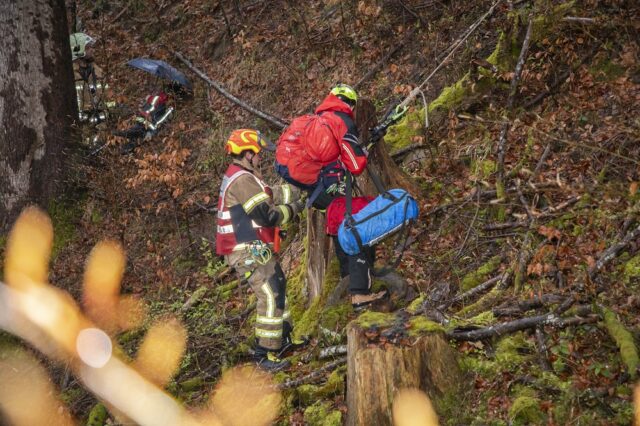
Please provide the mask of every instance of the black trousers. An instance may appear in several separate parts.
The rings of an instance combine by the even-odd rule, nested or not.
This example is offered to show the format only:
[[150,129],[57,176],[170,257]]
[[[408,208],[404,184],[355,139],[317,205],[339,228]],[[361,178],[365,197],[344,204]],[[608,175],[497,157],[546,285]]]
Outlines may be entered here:
[[375,260],[375,248],[368,247],[356,255],[350,255],[344,252],[339,243],[337,236],[333,236],[334,245],[340,268],[340,274],[342,278],[349,275],[349,294],[369,294],[372,282],[371,268]]

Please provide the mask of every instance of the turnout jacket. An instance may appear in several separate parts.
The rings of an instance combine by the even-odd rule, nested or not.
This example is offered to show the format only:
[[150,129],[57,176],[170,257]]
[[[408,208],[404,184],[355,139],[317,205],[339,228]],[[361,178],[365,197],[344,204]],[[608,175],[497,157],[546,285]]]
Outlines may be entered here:
[[251,242],[259,240],[265,243],[273,243],[275,234],[275,227],[285,224],[298,212],[299,208],[296,204],[300,193],[290,185],[275,186],[275,192],[265,183],[249,162],[243,159],[234,161],[228,168],[224,175],[219,194],[216,241],[216,252],[220,255],[227,255],[235,251],[245,250]]

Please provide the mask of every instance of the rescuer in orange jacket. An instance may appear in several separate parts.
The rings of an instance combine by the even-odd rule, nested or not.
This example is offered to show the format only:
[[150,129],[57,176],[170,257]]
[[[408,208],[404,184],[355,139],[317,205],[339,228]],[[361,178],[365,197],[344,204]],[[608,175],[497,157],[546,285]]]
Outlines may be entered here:
[[[365,170],[367,162],[367,153],[365,148],[359,144],[359,133],[354,121],[353,109],[356,103],[357,97],[355,90],[344,84],[337,84],[316,109],[314,114],[295,118],[278,140],[278,146],[276,154],[276,170],[286,180],[296,186],[309,192],[310,196],[308,204],[324,210],[336,194],[335,188],[327,188],[333,183],[342,183],[343,173],[334,180],[331,176],[336,175],[336,171],[347,170],[357,176]],[[344,185],[341,190],[344,194]]]
[[270,371],[278,371],[289,366],[289,361],[278,359],[285,350],[305,345],[306,341],[293,342],[291,334],[292,328],[286,304],[286,278],[272,251],[272,244],[275,238],[276,227],[286,224],[304,208],[303,202],[299,200],[299,191],[287,184],[271,189],[262,179],[257,170],[263,149],[274,150],[274,146],[255,130],[240,129],[232,132],[225,145],[226,151],[233,159],[224,175],[219,194],[217,223],[216,250],[219,255],[224,255],[228,264],[247,280],[257,297],[257,315],[255,329],[257,341],[254,358],[259,366]]

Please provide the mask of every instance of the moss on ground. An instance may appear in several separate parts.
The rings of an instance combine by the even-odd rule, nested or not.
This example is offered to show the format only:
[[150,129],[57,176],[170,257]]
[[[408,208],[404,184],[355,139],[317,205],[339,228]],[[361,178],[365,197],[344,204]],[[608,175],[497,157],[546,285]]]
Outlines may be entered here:
[[60,251],[76,236],[76,227],[79,220],[82,215],[81,201],[56,201],[50,203],[47,210],[52,222],[54,231],[54,235],[52,251],[52,258],[55,258]]
[[635,379],[637,375],[637,369],[640,362],[636,345],[635,345],[633,336],[617,318],[615,313],[609,309],[603,308],[604,325],[607,330],[616,343],[620,351],[620,355],[625,366],[632,379]]
[[544,422],[545,416],[540,406],[540,401],[538,398],[527,396],[520,396],[514,400],[509,410],[509,417],[513,425],[520,425],[543,424]]
[[469,290],[475,287],[488,279],[490,274],[494,272],[499,266],[501,262],[501,256],[494,256],[488,261],[475,271],[468,274],[462,279],[461,284],[461,288],[465,291]]
[[634,282],[637,282],[638,278],[640,278],[640,253],[626,262],[624,266],[623,277],[624,283],[628,285]]
[[[298,338],[302,336],[316,336],[319,325],[332,330],[345,325],[347,316],[350,312],[351,306],[345,302],[335,306],[330,307],[326,307],[326,301],[329,296],[335,289],[340,280],[340,275],[339,264],[336,258],[332,258],[325,273],[321,294],[313,300],[310,306],[305,309],[299,306],[300,303],[304,303],[302,298],[297,295],[292,296],[298,306],[290,306],[294,320],[294,336]],[[300,280],[304,280],[304,276],[296,278],[298,281],[295,288],[299,289],[299,285]],[[296,316],[293,312],[298,312],[304,310],[297,321]]]
[[296,392],[299,404],[303,406],[308,406],[319,400],[326,399],[336,395],[340,395],[344,393],[345,388],[346,370],[346,366],[342,366],[331,373],[328,378],[325,384],[321,385],[317,385],[307,384],[297,387]]
[[319,401],[313,405],[304,410],[304,421],[306,425],[313,426],[342,426],[342,414],[340,411],[331,409],[331,404],[327,402]]
[[499,342],[496,349],[495,358],[499,365],[508,370],[514,370],[521,366],[532,357],[528,354],[533,351],[533,344],[526,337],[523,332],[519,332],[510,336],[502,338]]
[[426,298],[426,294],[423,293],[418,297],[412,301],[406,309],[407,312],[413,315],[414,314],[421,308]]
[[97,404],[93,406],[89,414],[86,426],[103,426],[107,419],[108,414],[105,406],[101,403],[97,403]]

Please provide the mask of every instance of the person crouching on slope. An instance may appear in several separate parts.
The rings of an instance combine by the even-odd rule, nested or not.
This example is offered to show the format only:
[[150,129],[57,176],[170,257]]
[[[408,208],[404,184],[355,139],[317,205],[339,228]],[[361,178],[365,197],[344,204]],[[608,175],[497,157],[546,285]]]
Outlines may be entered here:
[[[307,204],[338,217],[326,217],[336,225],[334,233],[328,229],[328,233],[333,237],[336,254],[340,264],[341,278],[349,277],[349,290],[352,306],[356,309],[361,309],[388,297],[387,291],[372,293],[372,268],[375,257],[375,250],[371,248],[357,255],[348,255],[341,249],[337,236],[337,228],[344,218],[345,212],[345,173],[349,172],[356,176],[362,174],[366,168],[368,160],[368,154],[365,147],[360,144],[359,131],[354,120],[354,110],[358,99],[357,92],[348,84],[337,84],[315,110],[315,114],[296,118],[279,138],[276,156],[276,171],[287,181],[309,193]],[[342,208],[333,208],[329,207],[336,201],[341,203]]]
[[273,255],[272,248],[277,227],[285,224],[297,215],[304,207],[297,190],[288,185],[276,187],[274,192],[264,181],[258,171],[262,149],[273,151],[276,147],[257,131],[249,129],[239,129],[232,132],[225,145],[226,152],[233,160],[224,175],[219,194],[216,243],[216,253],[224,255],[227,262],[242,277],[247,280],[257,297],[257,316],[255,326],[256,343],[255,359],[259,367],[271,371],[278,371],[290,366],[288,361],[279,359],[279,355],[290,349],[295,349],[304,345],[306,341],[294,342],[291,335],[292,327],[286,305],[286,278],[280,265]]

